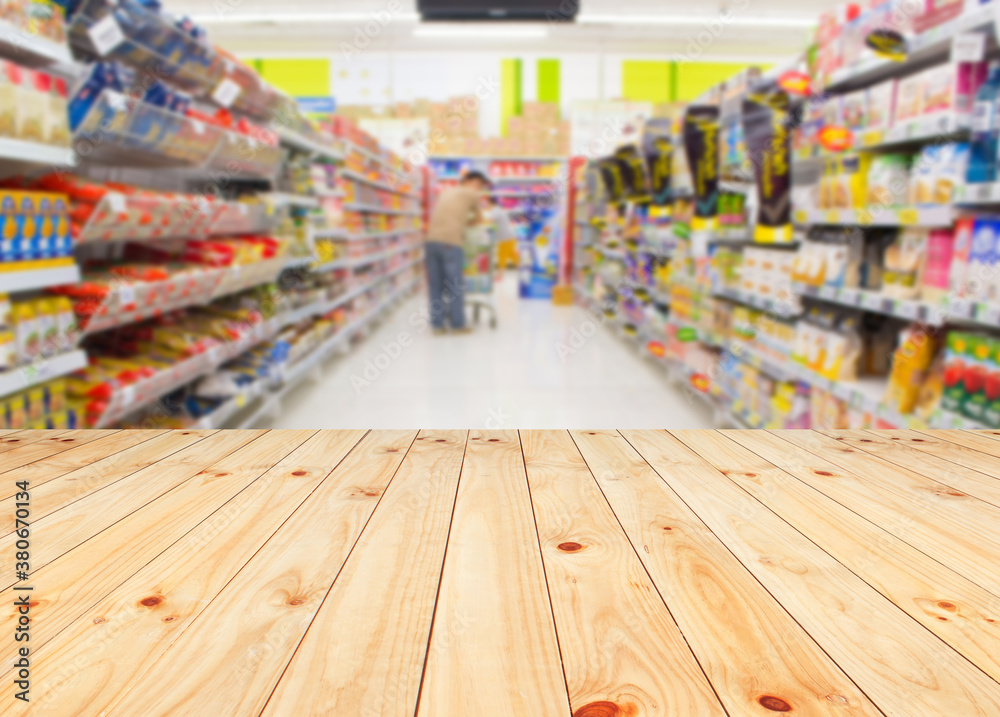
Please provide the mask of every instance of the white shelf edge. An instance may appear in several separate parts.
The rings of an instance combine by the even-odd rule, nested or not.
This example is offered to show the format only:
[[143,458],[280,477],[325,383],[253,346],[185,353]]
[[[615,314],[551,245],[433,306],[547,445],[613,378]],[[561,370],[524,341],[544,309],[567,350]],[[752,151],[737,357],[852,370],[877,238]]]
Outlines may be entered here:
[[0,288],[5,293],[12,293],[30,291],[66,284],[80,283],[81,275],[79,267],[75,265],[46,268],[30,269],[19,271],[8,271],[0,270]]
[[0,372],[0,398],[16,393],[84,368],[87,364],[87,356],[83,350],[76,349],[54,357],[41,359],[34,365],[16,368],[10,371]]

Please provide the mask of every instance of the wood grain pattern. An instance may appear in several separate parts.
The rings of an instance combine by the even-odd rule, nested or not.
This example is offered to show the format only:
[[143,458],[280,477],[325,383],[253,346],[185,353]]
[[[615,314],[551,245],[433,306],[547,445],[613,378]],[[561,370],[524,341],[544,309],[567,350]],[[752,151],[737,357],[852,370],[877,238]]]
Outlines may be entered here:
[[[258,432],[227,432],[215,435],[209,443],[191,447],[204,463],[175,468],[189,479],[179,481],[175,488],[111,525],[94,524],[100,531],[46,565],[33,568],[32,575],[38,587],[35,593],[37,623],[31,632],[35,646],[42,645],[99,600],[204,520],[266,469],[259,465],[277,462],[290,450],[289,443],[296,436]],[[78,526],[84,536],[89,530],[87,516],[100,513],[100,499],[92,496],[82,511],[66,524],[55,524],[68,531]],[[18,615],[13,606],[14,592],[9,588],[0,593],[0,604],[11,606],[3,611],[1,625],[12,630]],[[153,468],[143,469],[141,478],[148,482],[155,482],[160,473]],[[69,514],[64,510],[53,515]]]
[[[84,444],[55,456],[38,461],[12,472],[3,479],[13,481],[6,485],[15,486],[18,480],[29,480],[33,520],[37,521],[57,510],[138,470],[164,461],[171,455],[210,436],[213,432],[194,434],[171,431],[126,431],[118,435],[111,435]],[[15,498],[12,496],[0,501],[0,534],[5,534],[12,530]]]
[[725,715],[721,705],[670,614],[620,526],[570,435],[564,431],[521,431],[521,437],[530,490],[560,644],[572,710],[576,713],[615,708],[621,714],[671,717]]
[[107,431],[67,430],[65,431],[26,431],[0,440],[0,477],[3,481],[4,493],[0,493],[0,497],[7,497],[13,493],[8,492],[6,481],[12,478],[10,470],[17,469],[25,473],[31,464],[59,454],[96,440],[106,435],[113,435],[118,431]]
[[[712,432],[612,431],[534,432],[196,431],[0,432],[0,527],[9,530],[15,478],[32,480],[31,703],[15,701],[11,658],[0,672],[0,715],[101,715],[435,717],[653,717],[766,717],[783,713],[829,717],[968,717],[1000,715],[1000,476],[1000,432]],[[11,633],[19,616],[9,571],[0,583],[0,629]],[[7,534],[0,557],[10,565],[14,540]]]
[[83,617],[43,646],[44,658],[35,666],[38,676],[47,686],[44,696],[21,713],[43,715],[54,704],[76,704],[85,714],[103,714],[169,647],[172,642],[189,626],[283,523],[305,501],[331,470],[325,463],[344,456],[364,434],[363,430],[321,434],[311,431],[274,431],[250,445],[257,449],[256,456],[241,452],[248,465],[264,455],[259,451],[271,448],[273,467],[261,475],[259,467],[239,476],[240,467],[231,466],[237,473],[217,477],[213,470],[210,482],[202,483],[200,492],[207,501],[225,483],[234,497],[85,613]]
[[572,435],[626,532],[729,714],[768,717],[787,706],[802,715],[876,715],[880,713],[858,688],[773,599],[708,528],[662,480],[623,437],[614,431],[571,431]]
[[883,710],[895,714],[958,714],[981,717],[1000,713],[1000,686],[927,631],[914,629],[912,620],[861,579],[725,477],[666,431],[630,431],[623,433],[636,449],[789,613]]
[[860,451],[877,456],[888,462],[913,471],[947,486],[958,490],[1000,507],[1000,482],[988,472],[1000,475],[1000,461],[977,451],[969,450],[946,441],[941,441],[909,431],[889,431],[878,432],[866,431],[818,432],[836,439]]
[[673,431],[674,435],[735,483],[818,545],[930,631],[952,646],[994,679],[1000,680],[1000,598],[982,588],[780,469],[753,452],[758,432],[754,431]]
[[[108,712],[112,715],[259,714],[364,527],[416,435],[409,431],[385,431],[368,435],[293,514],[173,642],[161,658],[139,678],[131,682],[121,700]],[[215,680],[203,680],[204,669],[219,677]],[[205,631],[212,633],[210,642],[205,641]]]
[[425,431],[420,433],[393,479],[279,683],[263,714],[272,717],[342,714],[406,717],[414,714],[430,633],[436,597],[467,440],[467,431]]
[[771,452],[760,455],[784,468],[800,479],[963,575],[996,595],[1000,596],[1000,573],[997,569],[997,556],[1000,549],[1000,513],[992,506],[899,466],[888,464],[873,456],[859,453],[833,438],[814,432],[774,431],[769,438],[761,436],[759,445],[766,444]]
[[452,717],[460,714],[481,717],[509,717],[513,715],[568,715],[570,711],[534,523],[518,434],[512,431],[473,431],[470,436],[454,513],[418,710],[420,717]]

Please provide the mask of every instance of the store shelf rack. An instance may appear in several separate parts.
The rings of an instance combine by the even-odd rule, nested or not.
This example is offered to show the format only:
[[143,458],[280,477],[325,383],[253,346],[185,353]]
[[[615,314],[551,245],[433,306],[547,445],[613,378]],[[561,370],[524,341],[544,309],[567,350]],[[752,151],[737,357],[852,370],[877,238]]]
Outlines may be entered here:
[[0,57],[14,62],[23,66],[41,70],[68,78],[76,76],[81,69],[74,61],[67,46],[18,28],[5,21],[0,21]]
[[[348,347],[351,341],[364,331],[386,311],[418,285],[420,280],[416,279],[393,292],[365,315],[339,330],[311,353],[289,368],[277,387],[271,391],[262,391],[260,403],[249,413],[243,416],[234,427],[241,428],[251,428],[270,415],[276,414],[279,410],[282,399],[311,373],[335,353]],[[222,427],[238,413],[230,413],[219,417],[226,419],[208,423],[212,427]]]
[[19,367],[9,371],[0,371],[0,397],[8,396],[71,373],[86,366],[87,360],[85,352],[81,350],[73,350],[63,354],[38,360],[31,365]]
[[368,204],[356,202],[344,203],[342,207],[344,211],[350,211],[390,215],[411,216],[421,216],[422,212],[418,210],[411,210],[397,209],[374,204]]
[[229,181],[273,178],[285,156],[280,148],[152,105],[105,88],[74,132],[74,148],[78,156],[86,162],[126,167],[157,168],[175,167],[200,170],[208,177],[218,180],[211,172],[222,172]]
[[5,293],[12,293],[32,291],[60,285],[76,283],[80,281],[81,276],[79,268],[75,265],[67,264],[56,266],[46,266],[29,263],[25,264],[6,264],[0,263],[0,288]]
[[341,169],[338,173],[339,177],[373,187],[380,190],[416,199],[421,198],[418,193],[401,189],[389,183],[373,179],[362,173],[347,169]]
[[399,254],[419,249],[419,245],[411,245],[413,244],[388,250],[358,257],[347,257],[316,265],[312,268],[312,272],[319,273],[340,269],[349,269],[367,266],[392,257]]
[[201,99],[225,108],[232,108],[265,121],[275,119],[287,125],[300,116],[294,101],[268,85],[252,70],[206,42],[196,39],[172,22],[170,16],[154,12],[135,0],[84,0],[70,18],[68,33],[69,41],[77,56],[87,60],[112,59],[133,67],[137,72],[150,74],[154,79],[167,81]]
[[311,155],[314,159],[331,161],[337,163],[344,161],[344,152],[341,145],[325,137],[314,137],[285,126],[277,126],[277,133],[282,144],[294,150]]
[[19,139],[0,137],[0,176],[8,176],[46,167],[57,168],[70,168],[75,166],[77,162],[76,153],[70,148],[44,144]]
[[942,206],[859,209],[798,209],[793,211],[793,221],[799,225],[810,225],[817,224],[857,226],[885,226],[890,227],[911,226],[947,228],[953,224],[956,216],[954,208],[947,205]]

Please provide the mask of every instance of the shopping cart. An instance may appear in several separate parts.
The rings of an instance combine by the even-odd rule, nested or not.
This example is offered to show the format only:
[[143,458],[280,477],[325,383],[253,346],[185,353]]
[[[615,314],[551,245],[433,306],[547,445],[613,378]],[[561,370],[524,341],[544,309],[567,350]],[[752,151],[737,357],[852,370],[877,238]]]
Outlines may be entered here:
[[478,323],[481,311],[485,310],[489,315],[490,328],[496,329],[497,323],[497,312],[493,289],[495,273],[497,244],[495,240],[495,229],[488,224],[469,228],[466,232],[464,249],[465,253],[464,275],[465,283],[465,306],[471,309],[473,323]]

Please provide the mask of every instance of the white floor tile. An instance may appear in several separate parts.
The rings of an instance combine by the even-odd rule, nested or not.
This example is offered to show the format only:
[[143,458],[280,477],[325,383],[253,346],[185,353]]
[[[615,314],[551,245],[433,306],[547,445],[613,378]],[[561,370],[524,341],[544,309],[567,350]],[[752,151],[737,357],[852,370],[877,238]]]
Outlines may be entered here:
[[712,428],[711,414],[706,407],[669,385],[660,369],[606,329],[594,325],[596,320],[580,307],[553,307],[550,301],[517,299],[515,275],[509,273],[497,286],[499,323],[496,331],[482,324],[470,335],[433,336],[423,321],[426,298],[420,295],[403,306],[346,356],[334,358],[323,367],[321,381],[304,383],[285,398],[280,415],[269,424],[271,428]]

